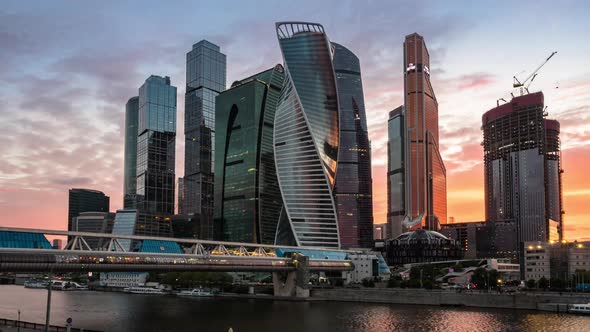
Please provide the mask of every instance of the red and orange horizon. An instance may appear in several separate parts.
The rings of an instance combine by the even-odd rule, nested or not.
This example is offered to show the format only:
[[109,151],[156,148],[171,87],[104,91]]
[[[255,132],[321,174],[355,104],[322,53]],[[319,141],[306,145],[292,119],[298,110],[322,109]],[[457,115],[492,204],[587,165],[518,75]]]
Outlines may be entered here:
[[[96,3],[5,3],[0,11],[0,168],[0,226],[58,229],[66,229],[68,188],[89,188],[102,191],[111,197],[111,211],[122,208],[123,175],[124,105],[149,75],[170,76],[178,91],[176,174],[182,176],[185,58],[193,43],[205,38],[219,45],[228,58],[227,82],[232,82],[269,68],[281,62],[274,22],[298,19],[321,23],[331,40],[347,47],[360,58],[369,133],[372,145],[375,223],[386,223],[387,113],[403,103],[402,47],[405,36],[414,32],[424,36],[429,49],[431,81],[439,104],[440,149],[447,171],[448,216],[459,222],[484,220],[483,161],[481,115],[495,106],[497,98],[509,99],[513,75],[523,78],[553,51],[559,52],[542,70],[530,90],[543,92],[550,117],[561,123],[565,239],[590,239],[590,173],[586,169],[590,156],[590,71],[587,56],[590,46],[587,41],[589,2],[579,1],[540,4],[467,2],[456,4],[430,2],[426,5],[390,2],[316,2],[283,2],[257,6],[236,2],[230,7],[213,2],[205,7],[195,4],[150,4],[151,10],[138,13],[136,5],[120,2],[106,6]],[[539,22],[537,17],[551,17],[549,21]],[[168,20],[174,24],[152,24]],[[193,15],[205,12],[197,21]]]

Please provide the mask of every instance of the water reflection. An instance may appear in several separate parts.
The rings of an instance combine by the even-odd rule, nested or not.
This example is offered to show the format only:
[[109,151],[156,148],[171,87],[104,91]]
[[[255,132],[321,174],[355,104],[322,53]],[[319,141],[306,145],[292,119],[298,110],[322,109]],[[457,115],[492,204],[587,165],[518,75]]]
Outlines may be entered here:
[[[327,302],[293,302],[262,300],[246,300],[191,298],[178,298],[170,296],[153,296],[92,292],[63,292],[55,291],[52,295],[52,324],[63,324],[68,317],[73,317],[75,327],[112,331],[215,331],[226,332],[230,326],[237,332],[272,331],[288,332],[317,331],[371,332],[392,331],[477,331],[582,331],[590,329],[590,317],[508,310],[494,310],[394,305]],[[44,322],[46,294],[44,290],[26,289],[21,286],[0,286],[0,318],[16,319],[17,310],[21,309],[22,320],[37,322]]]

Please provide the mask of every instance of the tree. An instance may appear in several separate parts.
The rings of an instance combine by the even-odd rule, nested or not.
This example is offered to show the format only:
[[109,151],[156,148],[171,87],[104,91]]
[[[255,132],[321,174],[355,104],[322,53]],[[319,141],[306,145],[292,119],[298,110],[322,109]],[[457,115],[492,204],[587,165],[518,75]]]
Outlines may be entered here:
[[536,287],[536,281],[533,279],[529,279],[526,283],[527,288],[532,289]]
[[487,288],[487,270],[484,268],[479,268],[475,270],[474,271],[471,277],[471,282],[476,285],[477,289],[483,289]]
[[540,289],[546,290],[549,286],[549,280],[547,278],[543,277],[539,279],[538,284]]
[[362,286],[364,287],[368,287],[372,288],[375,287],[375,284],[372,278],[364,278],[362,281]]
[[557,278],[551,278],[550,281],[550,288],[556,290],[561,290],[565,288],[566,287],[566,283],[563,279]]

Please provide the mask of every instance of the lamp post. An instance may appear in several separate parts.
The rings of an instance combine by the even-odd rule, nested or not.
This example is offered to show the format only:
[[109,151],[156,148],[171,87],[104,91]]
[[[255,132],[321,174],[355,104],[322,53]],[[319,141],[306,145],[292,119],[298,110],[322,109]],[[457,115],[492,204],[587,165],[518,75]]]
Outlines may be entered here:
[[20,332],[20,324],[21,326],[20,321],[21,313],[20,309],[18,309],[18,313],[17,328],[17,332]]

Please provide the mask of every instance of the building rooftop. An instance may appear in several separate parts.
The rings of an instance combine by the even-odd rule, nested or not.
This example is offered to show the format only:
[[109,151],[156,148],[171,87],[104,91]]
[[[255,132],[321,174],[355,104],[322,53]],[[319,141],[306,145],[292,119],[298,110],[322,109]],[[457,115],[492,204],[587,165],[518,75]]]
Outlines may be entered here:
[[52,246],[43,234],[33,233],[12,232],[8,231],[0,231],[0,248],[14,248],[37,249],[52,249]]
[[542,92],[536,92],[520,96],[518,96],[511,99],[510,102],[500,105],[490,110],[483,114],[482,119],[482,124],[485,125],[490,122],[510,114],[523,107],[531,105],[544,105],[544,96]]

